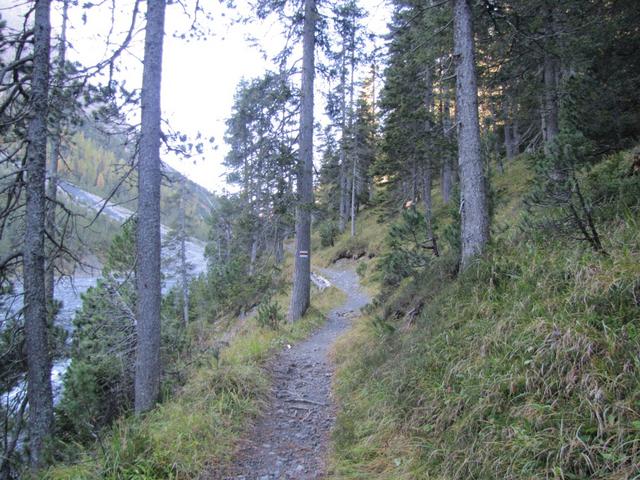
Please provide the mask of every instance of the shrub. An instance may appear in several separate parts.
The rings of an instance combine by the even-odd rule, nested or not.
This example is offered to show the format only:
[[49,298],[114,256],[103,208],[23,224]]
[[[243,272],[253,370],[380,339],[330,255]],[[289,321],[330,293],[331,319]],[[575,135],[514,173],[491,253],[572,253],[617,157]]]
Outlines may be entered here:
[[338,234],[338,228],[334,221],[328,220],[320,224],[319,228],[319,232],[321,244],[322,247],[328,247],[333,246],[336,238]]
[[424,216],[413,207],[403,211],[401,219],[392,225],[387,238],[388,252],[383,256],[379,267],[383,273],[383,280],[386,285],[396,285],[404,278],[413,275],[427,266],[432,255],[429,249],[431,244],[427,226]]
[[366,262],[362,261],[357,264],[356,271],[359,277],[364,277],[367,271],[368,266]]
[[280,325],[284,320],[284,316],[281,311],[278,302],[268,299],[258,307],[257,316],[256,318],[259,325],[264,328],[275,330],[279,329]]

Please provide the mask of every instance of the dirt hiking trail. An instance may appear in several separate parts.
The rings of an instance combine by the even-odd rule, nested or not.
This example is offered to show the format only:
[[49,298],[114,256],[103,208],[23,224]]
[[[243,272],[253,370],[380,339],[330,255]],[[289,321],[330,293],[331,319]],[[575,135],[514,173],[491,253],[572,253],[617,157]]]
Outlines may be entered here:
[[262,417],[257,421],[250,434],[240,446],[233,462],[225,471],[215,473],[211,478],[217,480],[319,479],[324,477],[325,471],[324,461],[327,453],[330,431],[334,423],[336,410],[331,394],[331,385],[334,369],[328,354],[335,340],[349,327],[352,318],[370,299],[359,284],[358,277],[352,265],[340,262],[332,268],[315,269],[333,285],[347,294],[346,302],[331,311],[324,326],[306,340],[292,346],[275,355],[268,368],[272,379],[272,386],[267,406]]

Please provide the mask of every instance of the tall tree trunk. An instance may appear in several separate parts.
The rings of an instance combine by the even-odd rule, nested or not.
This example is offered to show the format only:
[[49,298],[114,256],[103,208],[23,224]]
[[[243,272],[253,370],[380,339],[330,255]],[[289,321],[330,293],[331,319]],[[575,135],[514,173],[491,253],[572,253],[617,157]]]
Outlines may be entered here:
[[513,118],[511,126],[511,134],[513,145],[513,151],[514,155],[518,155],[520,153],[521,135],[520,137],[519,124],[517,118]]
[[458,127],[458,152],[461,189],[461,241],[462,245],[461,268],[466,269],[474,256],[482,254],[489,240],[489,228],[488,207],[485,180],[482,164],[478,114],[477,84],[475,60],[472,15],[469,0],[454,0],[454,42],[455,46],[457,87],[456,94],[456,107]]
[[559,61],[555,54],[555,14],[553,6],[549,6],[547,10],[545,21],[545,37],[543,63],[543,136],[545,153],[549,155],[549,146],[554,140],[559,132],[559,115],[558,92],[559,76],[560,70]]
[[182,175],[180,185],[179,209],[180,221],[179,225],[180,231],[179,235],[180,261],[180,269],[182,296],[183,308],[183,322],[185,327],[189,324],[189,288],[188,267],[186,255],[186,238],[187,240],[186,223],[185,198],[186,192],[186,178]]
[[347,116],[346,107],[346,40],[343,39],[343,46],[341,64],[341,103],[340,107],[342,116],[341,121],[340,163],[339,180],[340,189],[339,210],[339,230],[342,234],[346,228],[347,210],[348,180],[346,160],[347,162],[346,151],[347,127],[346,120]]
[[[375,137],[378,130],[377,125],[377,117],[376,92],[377,68],[376,59],[374,55],[372,66],[372,76],[371,99],[371,107],[373,123],[374,137]],[[368,199],[370,204],[374,201],[374,180],[373,176],[368,171],[365,174],[367,178],[368,186],[367,184]],[[376,143],[374,139],[374,146]],[[374,155],[375,158],[375,152]]]
[[452,168],[450,155],[445,154],[443,160],[442,174],[441,187],[441,193],[443,200],[444,205],[449,204],[451,198],[453,173]]
[[284,260],[284,247],[283,243],[284,237],[281,226],[279,217],[278,216],[275,223],[274,242],[274,255],[276,264],[280,265]]
[[45,279],[45,213],[46,203],[45,188],[47,149],[47,134],[50,39],[50,0],[37,0],[35,8],[33,67],[33,74],[30,103],[31,116],[28,123],[27,142],[27,163],[26,206],[23,273],[24,279],[24,314],[25,344],[28,372],[28,386],[27,391],[29,406],[28,422],[30,443],[29,447],[31,468],[36,470],[43,466],[45,459],[44,453],[46,442],[52,431],[53,423],[53,406],[51,380],[51,362],[48,336]]
[[252,276],[255,272],[257,258],[259,247],[260,236],[261,234],[259,224],[260,214],[262,210],[262,184],[261,177],[262,165],[259,160],[256,171],[255,178],[255,200],[252,207],[257,223],[253,228],[251,241],[250,254],[249,275]]
[[442,103],[442,123],[443,135],[447,140],[443,154],[442,178],[441,183],[441,192],[444,204],[448,204],[450,201],[453,185],[453,173],[452,156],[449,148],[449,144],[452,134],[450,111],[450,102],[448,90],[447,86],[443,86]]
[[226,223],[224,233],[225,231],[225,263],[229,263],[231,256],[231,250],[232,232],[232,228],[228,223],[227,225]]
[[300,125],[300,151],[298,179],[297,185],[298,203],[296,209],[296,245],[294,266],[293,287],[289,316],[290,321],[296,321],[304,315],[310,303],[310,243],[311,210],[313,203],[313,116],[314,60],[316,9],[316,0],[304,0],[303,52]]
[[353,160],[352,182],[351,195],[351,237],[354,237],[356,233],[357,196],[357,157],[358,156],[354,155]]
[[257,258],[258,250],[258,234],[255,230],[252,235],[250,253],[250,260],[248,273],[251,277],[255,272],[255,266]]
[[419,192],[418,183],[418,167],[416,157],[415,159],[415,155],[412,159],[411,176],[411,201],[414,206],[418,200],[418,190]]
[[505,152],[507,160],[513,159],[517,153],[517,148],[515,144],[516,140],[516,130],[517,128],[513,119],[513,115],[512,110],[513,108],[511,95],[507,93],[505,96],[503,113],[504,117],[504,140]]
[[137,339],[135,385],[135,412],[139,414],[152,409],[158,399],[160,378],[160,305],[161,297],[160,254],[160,183],[161,179],[159,151],[160,147],[162,50],[163,45],[165,10],[165,0],[147,0],[147,23],[145,36],[144,65],[141,101],[142,105],[138,184],[137,264]]
[[511,123],[505,123],[504,128],[504,137],[506,160],[512,160],[516,156],[517,152],[516,140],[515,125]]
[[[422,173],[422,197],[425,209],[425,218],[430,238],[432,235],[431,221],[432,203],[432,179],[433,147],[428,147],[421,169]],[[425,130],[428,138],[432,135],[432,131],[434,126],[432,122],[432,115],[434,107],[433,84],[431,68],[429,65],[425,71],[425,84],[426,88],[425,103],[425,107],[428,113]]]
[[423,190],[423,194],[422,194],[425,211],[425,219],[427,226],[428,233],[429,237],[433,237],[432,228],[432,197],[431,193],[432,189],[432,183],[433,179],[432,170],[430,166],[426,165],[423,168],[422,182]]
[[548,146],[555,139],[559,132],[559,111],[557,89],[557,60],[553,57],[553,53],[549,52],[545,49],[543,70],[544,84],[543,107],[543,130],[545,145],[545,152],[549,153]]
[[490,101],[488,106],[489,114],[488,120],[490,120],[487,126],[487,133],[486,158],[485,156],[487,176],[489,179],[491,175],[491,162],[494,157],[498,165],[498,168],[501,174],[504,173],[504,162],[500,150],[500,144],[497,133],[498,127],[498,117],[496,105],[494,101]]
[[[48,206],[46,212],[46,230],[50,238],[55,241],[57,237],[56,224],[56,210],[58,179],[58,163],[60,156],[63,130],[62,125],[62,107],[59,107],[55,113],[56,119],[51,140],[51,148],[48,171],[47,190]],[[53,89],[53,95],[61,96],[65,76],[66,52],[66,40],[69,0],[64,0],[63,4],[61,32]],[[53,322],[54,307],[55,257],[56,245],[51,243],[47,253],[47,259],[45,283],[46,299],[49,323]],[[56,102],[57,98],[52,98],[52,102]]]

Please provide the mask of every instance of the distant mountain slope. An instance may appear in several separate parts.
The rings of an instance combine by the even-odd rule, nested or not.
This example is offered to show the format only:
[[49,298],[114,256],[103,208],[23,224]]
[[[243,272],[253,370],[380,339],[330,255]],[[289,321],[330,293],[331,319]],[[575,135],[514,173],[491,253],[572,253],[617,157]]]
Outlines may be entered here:
[[[84,126],[72,139],[59,169],[61,178],[84,190],[107,199],[112,194],[111,200],[115,203],[135,211],[136,207],[136,173],[131,166],[132,151],[117,138],[107,135],[92,126]],[[185,204],[189,234],[203,240],[207,238],[208,232],[206,218],[215,202],[215,195],[196,183],[186,179],[186,193]],[[177,202],[182,175],[171,167],[163,165],[164,176],[161,196],[162,223],[173,229],[177,224]]]
[[[121,225],[135,213],[125,207],[110,202],[99,196],[86,191],[66,181],[61,180],[59,186],[59,194],[62,194],[67,204],[71,202],[76,208],[80,207],[85,209],[90,213],[101,211],[101,221]],[[199,274],[205,271],[206,263],[204,255],[205,243],[195,238],[189,238],[186,242],[186,253],[188,261],[192,264],[193,269],[193,273]],[[161,232],[164,242],[170,233],[170,229],[162,223],[161,228]],[[169,259],[171,249],[166,252],[163,249],[163,257]],[[166,263],[171,263],[168,259]]]

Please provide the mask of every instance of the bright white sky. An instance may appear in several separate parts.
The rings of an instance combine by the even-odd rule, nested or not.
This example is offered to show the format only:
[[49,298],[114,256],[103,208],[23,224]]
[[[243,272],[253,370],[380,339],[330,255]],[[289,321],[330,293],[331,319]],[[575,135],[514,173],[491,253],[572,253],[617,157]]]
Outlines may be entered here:
[[[217,149],[207,148],[202,158],[185,160],[165,155],[164,160],[194,181],[211,190],[221,192],[224,186],[222,161],[227,150],[223,140],[226,120],[230,115],[236,86],[241,79],[259,76],[272,66],[257,47],[251,45],[245,39],[249,34],[257,39],[261,47],[271,55],[277,52],[283,44],[280,26],[275,20],[247,25],[232,24],[231,17],[248,12],[248,4],[238,1],[238,11],[226,11],[217,0],[201,0],[202,5],[212,5],[213,21],[201,21],[214,33],[202,39],[189,41],[178,38],[173,34],[187,33],[191,21],[178,4],[169,5],[167,9],[163,64],[162,97],[163,116],[170,122],[172,128],[193,136],[200,131],[205,139],[214,136]],[[86,65],[94,64],[106,56],[105,39],[111,21],[109,9],[102,7],[85,10],[71,6],[69,39],[73,47],[68,54],[69,58],[79,60]],[[123,57],[120,77],[125,79],[129,88],[140,86],[142,74],[142,55],[143,31],[137,34],[135,43]],[[391,11],[385,0],[361,0],[361,5],[369,11],[369,17],[365,20],[368,30],[380,34],[384,34]],[[129,26],[132,2],[128,0],[113,0],[117,7],[113,39],[115,44]],[[59,28],[61,15],[61,2],[53,2],[52,23],[56,32]],[[316,93],[316,119],[322,116],[323,102]],[[11,19],[9,12],[3,11],[3,17]],[[192,9],[193,0],[184,3]],[[142,18],[137,25],[141,27],[145,24]],[[81,18],[84,11],[86,22]]]

